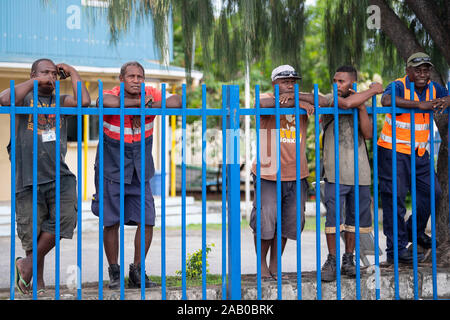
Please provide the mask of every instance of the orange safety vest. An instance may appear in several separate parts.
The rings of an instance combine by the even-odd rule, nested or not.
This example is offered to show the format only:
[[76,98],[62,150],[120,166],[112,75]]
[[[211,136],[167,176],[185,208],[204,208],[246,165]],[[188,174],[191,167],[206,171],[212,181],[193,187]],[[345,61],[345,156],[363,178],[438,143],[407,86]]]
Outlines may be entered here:
[[[396,116],[396,151],[405,154],[411,154],[411,119],[409,113],[403,113]],[[429,137],[430,117],[428,113],[415,113],[415,149],[418,149],[418,155],[422,156],[427,149],[427,145]],[[379,139],[377,144],[385,148],[392,150],[392,118],[391,114],[385,114],[385,122]],[[410,91],[406,84],[406,75],[405,77],[395,80],[403,83],[404,89],[404,99],[410,100]],[[426,101],[430,101],[430,92],[429,87],[426,90]],[[420,101],[416,92],[414,94],[414,101]]]

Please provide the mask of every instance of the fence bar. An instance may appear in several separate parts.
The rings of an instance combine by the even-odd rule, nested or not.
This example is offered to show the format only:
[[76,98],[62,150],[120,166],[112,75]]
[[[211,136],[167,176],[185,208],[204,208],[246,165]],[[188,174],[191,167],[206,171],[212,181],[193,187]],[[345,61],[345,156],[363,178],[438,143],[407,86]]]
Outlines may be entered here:
[[161,252],[161,264],[162,300],[166,300],[166,244],[165,240],[166,234],[165,235],[166,204],[166,164],[165,160],[166,150],[166,89],[166,84],[163,83],[162,86],[161,121],[162,125],[161,130],[161,151],[162,155],[161,168]]
[[182,299],[185,300],[187,299],[186,288],[186,110],[186,86],[184,83],[182,86],[182,218],[181,216],[182,222],[182,258],[181,262],[182,266]]
[[78,264],[77,273],[77,294],[78,300],[82,300],[82,211],[82,198],[81,194],[82,186],[82,95],[81,83],[79,80],[77,83],[77,165],[78,187],[78,194],[77,199],[78,203],[77,208],[77,215],[78,219],[77,226],[77,266]]
[[146,196],[145,191],[147,182],[145,178],[145,168],[146,156],[145,150],[146,130],[145,121],[146,123],[145,114],[145,83],[141,83],[141,90],[140,109],[141,113],[140,120],[141,138],[140,145],[141,161],[140,166],[141,164],[140,176],[141,174],[140,183],[140,219],[141,223],[140,236],[140,268],[141,272],[140,274],[141,296],[141,300],[145,300],[145,247],[146,249],[145,232],[146,227],[145,220],[145,200]]
[[335,176],[335,219],[336,229],[335,233],[336,253],[336,286],[337,290],[336,295],[337,300],[341,300],[341,283],[340,260],[340,215],[341,213],[340,204],[339,165],[339,118],[338,99],[338,95],[337,84],[335,83],[333,84],[334,104],[334,134]]
[[[298,85],[295,86],[295,108],[280,108],[278,85],[275,89],[276,107],[260,110],[259,85],[256,89],[256,107],[252,110],[239,110],[239,86],[223,86],[222,99],[222,109],[207,109],[206,86],[202,85],[202,109],[197,111],[186,109],[186,88],[183,84],[183,109],[166,111],[165,94],[165,84],[162,84],[162,110],[146,110],[143,90],[140,108],[124,109],[124,84],[121,82],[120,103],[120,172],[121,176],[120,195],[120,298],[124,299],[124,158],[125,147],[124,138],[125,115],[141,115],[141,179],[145,174],[145,116],[153,114],[162,116],[162,159],[161,190],[165,193],[165,114],[181,114],[183,122],[182,171],[182,253],[183,299],[186,299],[186,119],[189,114],[202,117],[202,271],[202,300],[207,299],[206,239],[207,235],[206,196],[206,157],[207,143],[205,139],[208,115],[222,116],[223,143],[222,198],[222,298],[237,299],[241,298],[240,202],[239,115],[255,115],[257,135],[256,186],[255,190],[257,229],[256,236],[258,301],[262,295],[261,270],[261,214],[260,163],[260,115],[276,115],[277,161],[277,273],[278,299],[282,299],[282,263],[281,210],[280,129],[280,114],[295,114],[296,124],[296,152],[299,157],[296,161],[297,217],[297,299],[302,299],[301,282],[301,171],[300,115],[304,112],[299,110]],[[61,201],[60,197],[61,117],[67,114],[77,115],[77,156],[78,192],[82,186],[82,114],[99,115],[99,277],[99,300],[103,299],[103,141],[103,115],[108,114],[117,114],[117,110],[103,110],[103,84],[99,79],[99,107],[83,110],[81,103],[81,82],[77,83],[77,108],[62,108],[60,104],[60,81],[55,82],[55,108],[39,108],[38,81],[33,81],[33,107],[16,107],[14,81],[10,80],[11,98],[10,108],[1,111],[10,114],[11,136],[11,217],[10,298],[14,300],[15,292],[14,266],[15,262],[15,188],[16,148],[15,115],[20,114],[33,114],[33,224],[33,280],[38,278],[38,235],[37,230],[38,204],[38,123],[40,114],[54,114],[56,123],[55,166],[55,199],[56,215],[55,238],[55,300],[60,300],[60,270],[61,266],[60,223]],[[372,110],[368,110],[373,116],[374,210],[376,299],[380,299],[380,289],[378,215],[378,155],[376,146],[378,113],[392,113],[392,150],[393,224],[395,299],[400,299],[398,234],[396,130],[396,114],[409,112],[411,116],[411,176],[414,291],[414,299],[419,299],[418,281],[416,184],[415,131],[415,114],[420,110],[400,108],[396,106],[395,86],[392,84],[391,107],[376,108],[376,96],[372,97]],[[338,121],[340,114],[354,114],[355,218],[356,297],[361,300],[360,277],[359,174],[358,157],[358,110],[339,110],[336,85],[334,85],[334,108],[318,108],[318,86],[314,84],[315,126],[316,142],[316,217],[317,299],[322,299],[320,264],[320,163],[319,114],[334,114],[335,147],[336,246],[337,300],[341,299],[340,250],[340,216]],[[436,247],[436,215],[434,145],[434,130],[433,113],[430,111],[430,175],[432,250],[433,299],[438,299]],[[82,300],[82,199],[77,197],[78,208],[77,235],[77,299]],[[141,299],[145,300],[145,184],[141,184]],[[163,194],[161,198],[162,232],[162,296],[164,301],[166,288],[165,243],[165,198]],[[33,281],[32,298],[38,300],[37,281]],[[228,249],[226,234],[226,211],[228,211]],[[229,290],[227,295],[227,250],[228,255],[229,276],[228,280]],[[411,100],[414,98],[414,83],[410,85]],[[433,97],[433,85],[430,84],[430,97]],[[450,169],[450,154],[447,162]],[[227,193],[226,182],[230,185]]]
[[[361,300],[360,277],[360,215],[359,200],[360,202],[359,191],[359,153],[358,155],[359,147],[359,122],[358,124],[359,116],[359,112],[358,108],[353,108],[353,112],[354,152],[354,204],[355,208],[354,212],[355,216],[355,247],[356,281],[356,299]],[[353,90],[357,93],[357,87],[356,83],[353,83]]]
[[395,297],[396,301],[400,299],[399,294],[399,281],[398,258],[398,220],[397,214],[398,210],[397,205],[397,167],[396,144],[396,100],[395,85],[393,82],[391,86],[392,90],[391,101],[392,111],[391,115],[392,119],[392,172],[393,208],[393,238],[394,260]]
[[97,196],[99,197],[99,256],[98,254],[99,262],[99,282],[98,286],[99,296],[99,300],[103,300],[103,227],[104,229],[103,223],[104,213],[103,215],[104,201],[103,197],[104,189],[104,185],[103,181],[104,177],[103,170],[104,165],[103,158],[103,145],[104,141],[103,122],[103,83],[100,79],[98,82],[98,91],[99,101],[98,105],[99,113],[99,142],[98,146],[99,152],[99,182],[98,180],[99,188],[99,192]]
[[[434,159],[434,119],[433,112],[430,112],[430,116],[429,120],[430,126],[430,183],[431,189],[430,194],[431,208],[431,227],[432,249],[432,271],[433,293],[433,299],[436,300],[438,299],[437,290],[437,271],[436,248],[436,225],[435,190],[435,182]],[[429,86],[430,101],[433,97],[433,93],[434,89],[432,81]]]
[[260,153],[260,91],[260,87],[258,84],[255,89],[256,109],[256,114],[255,118],[256,122],[256,181],[256,192],[255,196],[256,210],[256,229],[257,227],[256,236],[257,266],[257,299],[262,300],[261,266],[261,184],[260,186],[261,181],[260,170],[261,172]]
[[124,102],[124,84],[122,81],[120,84],[120,238],[119,242],[120,250],[120,299],[123,300],[125,296],[124,291],[124,147]]
[[377,98],[375,94],[372,98],[372,109],[373,113],[372,117],[373,125],[373,138],[372,142],[373,158],[373,190],[374,212],[374,238],[375,246],[374,244],[375,255],[374,253],[375,261],[375,292],[376,300],[380,300],[380,275],[379,252],[379,228],[378,223],[379,219],[378,212],[378,160],[377,137],[378,133],[377,128]]
[[[448,147],[447,155],[448,157],[447,162],[448,186],[448,193],[449,207],[450,209],[450,113],[448,107],[446,111],[448,114],[448,126],[447,139]],[[448,94],[450,97],[450,80],[447,84]],[[449,210],[448,225],[447,227],[450,228],[450,210]]]
[[229,152],[227,152],[228,159],[227,163],[228,197],[228,239],[229,243],[228,248],[228,263],[229,267],[228,272],[229,298],[233,300],[241,300],[241,262],[240,249],[241,245],[240,232],[240,155],[239,149],[240,145],[239,140],[240,136],[239,123],[239,86],[234,85],[227,88],[227,105],[229,112],[229,121],[227,121],[229,139],[227,142]]
[[316,272],[317,294],[317,299],[322,300],[321,270],[321,247],[320,234],[321,230],[320,217],[320,179],[321,175],[320,164],[320,132],[319,119],[318,88],[318,84],[314,84],[314,101],[315,123],[315,161],[316,183]]
[[302,299],[301,263],[301,243],[302,221],[301,216],[302,212],[302,205],[301,192],[302,188],[301,175],[301,143],[300,139],[306,139],[306,137],[300,137],[301,125],[300,126],[299,103],[299,86],[296,82],[294,89],[295,89],[295,116],[296,130],[295,134],[296,148],[296,211],[297,232],[296,230],[297,250],[297,299],[300,300]]
[[206,254],[207,256],[206,247],[206,200],[207,202],[206,195],[206,147],[207,149],[206,140],[207,119],[206,116],[206,85],[202,83],[202,299],[206,300],[207,296],[206,295],[207,274],[207,270]]
[[[34,101],[33,110],[33,250],[32,254],[33,258],[33,274],[32,278],[37,280],[37,177],[37,168],[38,164],[37,160],[38,144],[38,137],[37,133],[38,127],[38,80],[33,80],[34,86],[33,97]],[[37,300],[37,281],[33,281],[33,288],[32,290],[33,300]]]
[[[413,266],[414,288],[414,296],[417,301],[418,298],[418,289],[417,266],[418,259],[417,254],[417,212],[416,203],[417,199],[416,188],[416,173],[415,150],[415,111],[411,110],[410,116],[411,134],[411,185],[412,207],[412,233],[413,255]],[[410,100],[414,101],[414,97],[415,93],[414,88],[414,84],[412,81],[410,84]]]
[[226,187],[227,167],[226,163],[227,155],[227,87],[224,85],[222,85],[222,148],[222,298],[224,301],[227,297],[227,264],[226,260],[227,244],[226,231],[227,207],[226,197],[227,199]]
[[15,204],[16,198],[16,177],[15,173],[16,163],[16,137],[15,100],[15,85],[14,80],[10,80],[10,102],[11,108],[10,125],[11,149],[10,153],[11,161],[11,208],[10,237],[10,281],[10,299],[13,300],[15,299],[15,230],[16,208]]
[[55,104],[56,109],[55,110],[56,137],[55,146],[55,180],[56,178],[55,187],[55,218],[56,222],[55,229],[55,300],[59,300],[60,296],[60,157],[61,159],[60,150],[60,81],[55,81],[55,95],[56,99]]
[[276,175],[277,179],[276,183],[277,193],[277,229],[276,233],[277,239],[276,238],[277,248],[277,299],[282,300],[282,262],[281,257],[282,245],[281,232],[282,234],[281,223],[281,216],[282,212],[281,201],[281,175],[280,152],[280,115],[279,90],[279,86],[275,84],[275,105],[276,127],[276,153],[277,173]]

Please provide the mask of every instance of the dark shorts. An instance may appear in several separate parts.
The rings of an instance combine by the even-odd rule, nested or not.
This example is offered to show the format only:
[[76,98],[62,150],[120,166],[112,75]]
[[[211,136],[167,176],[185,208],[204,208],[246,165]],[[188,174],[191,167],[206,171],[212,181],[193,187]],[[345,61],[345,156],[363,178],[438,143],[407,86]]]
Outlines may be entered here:
[[[277,185],[276,181],[261,179],[261,239],[266,240],[274,239],[277,229]],[[297,196],[296,181],[281,181],[281,229],[282,237],[297,240]],[[305,222],[305,204],[307,195],[308,183],[306,179],[301,179],[301,230],[303,230]],[[250,220],[250,225],[255,235],[257,230],[256,225],[257,212],[256,195],[256,177],[252,174],[254,185],[255,195]]]
[[[71,239],[77,223],[77,207],[76,178],[73,176],[60,176],[60,238]],[[26,190],[16,193],[16,214],[17,230],[18,236],[22,243],[22,246],[25,251],[31,251],[33,248],[33,190],[31,185]],[[37,185],[37,236],[42,232],[46,232],[51,234],[55,234],[56,217],[56,203],[55,182],[48,183]]]
[[[347,185],[339,184],[340,202],[340,231],[355,232],[355,187],[352,185]],[[359,224],[361,233],[370,233],[372,229],[371,202],[370,186],[359,186],[359,206],[360,216]],[[327,211],[326,216],[325,229],[325,233],[336,233],[335,204],[335,184],[327,182],[325,184],[325,190],[324,203]]]
[[[138,225],[141,221],[141,185],[135,170],[130,184],[124,184],[124,225]],[[120,223],[120,184],[104,178],[103,188],[104,196],[103,206],[104,212],[103,218],[104,226],[109,227]],[[145,225],[155,226],[155,212],[154,201],[149,180],[145,184]],[[95,181],[96,193],[93,196],[91,211],[97,216],[99,216],[99,183],[98,170],[95,170]]]

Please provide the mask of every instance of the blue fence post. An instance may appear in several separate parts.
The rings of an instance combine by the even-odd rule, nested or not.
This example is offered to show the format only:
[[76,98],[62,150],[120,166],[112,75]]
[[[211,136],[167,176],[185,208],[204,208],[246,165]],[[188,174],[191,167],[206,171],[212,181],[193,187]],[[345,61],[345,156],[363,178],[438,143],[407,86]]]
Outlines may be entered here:
[[140,193],[141,191],[140,200],[140,219],[141,223],[140,242],[140,263],[141,277],[140,281],[141,287],[141,300],[145,300],[145,228],[146,230],[145,221],[145,197],[146,199],[145,188],[146,183],[145,176],[145,153],[145,139],[146,133],[145,118],[145,84],[141,83],[140,116],[141,141],[140,142],[141,164],[141,168],[140,172],[141,178]]
[[300,300],[302,299],[302,283],[301,279],[302,275],[301,268],[301,234],[302,230],[301,221],[301,206],[302,202],[301,195],[301,188],[302,184],[301,179],[301,139],[306,139],[306,137],[300,137],[300,133],[301,129],[300,120],[299,89],[299,85],[295,83],[295,121],[296,127],[295,132],[296,154],[296,216],[297,228],[296,227],[297,253],[297,299]]
[[256,135],[256,194],[254,195],[256,200],[256,241],[257,263],[257,299],[261,300],[262,296],[261,269],[261,184],[261,178],[260,171],[261,173],[260,152],[260,122],[261,118],[260,116],[261,112],[260,107],[260,88],[258,84],[255,89],[256,109],[255,113]]
[[281,235],[282,231],[281,226],[281,217],[282,211],[281,200],[281,186],[280,149],[280,112],[279,91],[279,87],[278,83],[275,87],[275,107],[276,129],[276,188],[277,192],[276,199],[276,206],[277,210],[276,221],[276,229],[277,255],[276,259],[277,263],[277,299],[282,300],[282,267],[281,252],[282,248],[281,243],[282,242]]
[[181,177],[182,199],[182,208],[181,217],[182,233],[181,237],[182,245],[181,251],[182,277],[182,299],[185,300],[187,299],[186,285],[186,234],[186,137],[186,122],[187,112],[186,105],[187,101],[186,92],[186,86],[184,83],[182,86],[182,148],[181,152],[182,156],[182,173]]
[[[418,258],[417,260],[417,220],[416,197],[417,196],[416,189],[416,175],[415,152],[415,111],[416,110],[412,109],[410,115],[410,121],[411,143],[411,178],[412,216],[412,234],[413,244],[413,265],[414,287],[414,297],[417,301],[418,297],[417,269]],[[410,82],[410,100],[414,100],[415,91],[414,88],[414,82]]]
[[391,112],[392,122],[392,189],[393,194],[392,198],[393,204],[393,240],[394,262],[395,299],[398,300],[400,299],[399,294],[399,276],[398,245],[398,219],[397,215],[398,211],[397,204],[397,170],[396,131],[396,102],[395,85],[396,84],[392,83],[391,88],[392,92],[391,99],[392,114]]
[[[34,102],[33,109],[33,224],[32,228],[33,232],[33,250],[32,254],[33,258],[33,272],[32,279],[37,279],[37,181],[38,177],[37,173],[38,159],[38,119],[38,81],[34,79],[34,85],[33,98]],[[32,290],[33,300],[37,300],[37,281],[33,281],[33,286]]]
[[120,298],[122,301],[125,297],[124,288],[124,153],[125,155],[124,134],[125,111],[124,102],[124,84],[122,81],[120,84],[120,148],[120,211],[120,230],[119,249],[120,255],[119,259],[120,269]]
[[[359,153],[358,155],[359,147],[359,112],[358,108],[354,108],[353,111],[354,151],[354,190],[355,197],[354,201],[355,223],[355,253],[356,275],[356,299],[359,300],[361,299],[360,278],[360,209],[359,204],[360,200],[359,191]],[[356,93],[357,89],[357,84],[353,82],[353,89]]]
[[340,252],[340,235],[341,231],[340,224],[341,226],[340,217],[341,213],[340,202],[340,183],[339,176],[340,172],[339,159],[339,115],[338,94],[337,85],[336,83],[333,84],[334,104],[334,146],[335,168],[335,222],[336,228],[335,232],[336,254],[336,299],[341,301],[341,287]]
[[[166,84],[162,84],[162,92],[161,115],[161,152],[162,156],[161,167],[161,288],[162,300],[166,300],[166,233],[165,235],[166,228],[166,200],[165,196],[166,184],[166,162],[165,158],[166,150]],[[143,155],[144,153],[140,153]]]
[[375,289],[376,300],[380,300],[380,275],[379,252],[379,230],[378,223],[379,219],[378,212],[378,161],[377,138],[378,133],[377,128],[377,99],[375,94],[372,98],[372,108],[373,116],[372,114],[373,126],[373,141],[372,145],[373,151],[373,190],[374,212],[374,231],[375,253],[375,280],[376,284]]
[[98,105],[99,119],[99,142],[98,146],[99,152],[99,191],[97,195],[99,197],[98,201],[99,201],[99,255],[98,254],[99,262],[99,282],[98,286],[99,294],[99,300],[103,300],[103,225],[104,217],[103,213],[104,203],[103,195],[104,191],[103,178],[103,144],[104,138],[103,125],[103,83],[100,79],[98,82],[98,91],[99,101]]
[[202,299],[205,300],[207,299],[207,293],[206,289],[207,285],[207,274],[206,270],[207,266],[206,255],[207,257],[206,246],[206,226],[207,222],[206,217],[206,190],[206,147],[207,149],[206,138],[207,123],[206,112],[206,86],[204,83],[202,86]]
[[314,105],[315,111],[314,115],[315,121],[315,164],[316,186],[316,269],[317,297],[318,301],[322,299],[321,274],[321,247],[320,234],[321,230],[320,217],[320,178],[321,174],[320,163],[320,135],[319,112],[318,93],[319,91],[318,84],[314,84]]
[[228,224],[228,289],[229,299],[236,300],[241,299],[241,253],[240,224],[240,191],[240,145],[239,140],[240,136],[239,121],[239,86],[234,85],[227,87],[227,107],[228,111],[227,122],[227,180]]
[[55,180],[55,218],[56,222],[55,229],[55,300],[59,300],[60,296],[60,158],[61,160],[60,151],[60,81],[56,81],[55,86],[55,95],[56,99],[55,104],[56,135],[55,148]]
[[227,274],[226,253],[227,244],[226,229],[226,203],[227,199],[226,195],[227,171],[226,163],[227,151],[227,113],[227,86],[222,85],[222,299],[225,300],[227,296],[227,283],[226,278]]
[[78,181],[77,214],[78,218],[77,227],[77,262],[78,266],[77,271],[77,296],[80,301],[82,298],[82,211],[82,156],[81,152],[82,148],[82,95],[81,83],[79,80],[77,83],[77,175]]
[[[432,272],[433,294],[433,299],[436,300],[438,299],[437,288],[437,271],[436,248],[436,216],[435,193],[435,182],[434,159],[434,119],[432,111],[429,117],[430,128],[429,126],[430,134],[430,187],[431,185],[430,195],[431,227],[432,249]],[[433,99],[433,85],[431,82],[429,89],[430,100]]]
[[11,108],[10,113],[10,127],[11,147],[10,151],[11,167],[11,213],[10,232],[11,236],[10,250],[11,254],[10,261],[10,299],[14,301],[15,295],[15,274],[14,270],[15,266],[15,218],[16,213],[15,204],[15,199],[16,187],[15,180],[16,154],[15,149],[16,145],[15,112],[15,85],[14,80],[10,80],[10,104]]

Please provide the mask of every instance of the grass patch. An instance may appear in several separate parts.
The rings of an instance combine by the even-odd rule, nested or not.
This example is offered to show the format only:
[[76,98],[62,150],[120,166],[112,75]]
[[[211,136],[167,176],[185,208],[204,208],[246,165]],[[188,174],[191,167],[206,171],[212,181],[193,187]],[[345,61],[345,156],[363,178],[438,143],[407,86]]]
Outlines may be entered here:
[[[182,276],[166,276],[166,287],[182,287]],[[207,285],[222,285],[222,276],[214,274],[207,274],[206,279]],[[186,277],[186,287],[202,287],[202,278],[200,277],[194,279]],[[150,276],[150,280],[154,282],[161,286],[162,280],[162,276]]]

